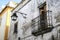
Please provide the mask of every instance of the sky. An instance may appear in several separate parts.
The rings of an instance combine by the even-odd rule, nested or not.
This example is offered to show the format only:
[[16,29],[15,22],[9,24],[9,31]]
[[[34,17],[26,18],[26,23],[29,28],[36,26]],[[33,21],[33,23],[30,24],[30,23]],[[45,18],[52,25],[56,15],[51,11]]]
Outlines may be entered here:
[[0,11],[5,7],[8,2],[13,1],[17,3],[18,3],[22,0],[0,0]]

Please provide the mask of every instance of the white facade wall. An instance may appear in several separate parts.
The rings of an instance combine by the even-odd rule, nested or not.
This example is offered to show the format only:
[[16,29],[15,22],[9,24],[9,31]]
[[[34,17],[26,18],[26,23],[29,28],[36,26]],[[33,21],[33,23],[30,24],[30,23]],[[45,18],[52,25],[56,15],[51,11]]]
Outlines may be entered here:
[[[18,37],[21,37],[21,40],[52,40],[52,35],[54,35],[55,40],[59,40],[57,39],[58,36],[57,35],[59,34],[57,33],[58,30],[56,29],[60,27],[54,28],[52,31],[52,32],[50,32],[43,35],[43,39],[41,35],[37,37],[36,37],[31,34],[31,31],[32,31],[32,27],[31,27],[31,21],[33,19],[39,15],[39,9],[38,9],[38,5],[44,2],[44,0],[31,0],[27,5],[24,6],[22,9],[21,9],[17,12],[17,15],[18,15],[18,37],[17,37],[18,38]],[[25,20],[22,15],[19,13],[18,12],[24,13],[28,15],[26,16],[27,18]],[[53,22],[53,25],[55,25],[55,21],[56,21],[56,19],[54,19],[54,14],[53,14],[53,20],[54,22]],[[18,9],[16,9],[21,7],[17,7],[13,12],[17,11]],[[49,10],[49,8],[48,8],[48,4],[47,4],[47,9]],[[10,39],[15,40],[12,38],[12,35]],[[12,28],[12,30],[15,28]],[[30,36],[30,37],[27,37],[27,36]],[[49,3],[49,2],[48,2]],[[54,13],[54,12],[53,12]],[[13,24],[12,24],[13,25]],[[13,35],[13,34],[12,34]]]
[[52,32],[55,38],[55,40],[60,40],[59,37],[60,39],[60,32],[59,34],[60,27],[56,25],[59,25],[60,23],[59,19],[60,21],[60,16],[59,18],[60,14],[60,11],[59,13],[60,7],[59,3],[60,5],[60,0],[46,0],[47,4],[47,9],[51,11],[52,11],[52,23],[54,27],[57,27],[55,28],[54,28]]
[[4,40],[5,31],[6,23],[6,12],[5,12],[2,17],[2,19],[0,29],[0,40]]
[[[22,39],[23,38],[27,36],[32,35],[31,32],[32,31],[31,24],[31,20],[38,16],[39,15],[39,11],[38,7],[37,2],[36,0],[32,0],[20,10],[18,12],[24,13],[28,15],[26,17],[28,18],[24,19],[22,15],[18,13],[16,13],[20,15],[18,15],[19,19],[17,20],[19,20],[18,33],[18,37],[19,35]],[[30,39],[31,40],[31,38],[27,38],[26,40]],[[33,38],[35,37],[33,36],[32,36]]]

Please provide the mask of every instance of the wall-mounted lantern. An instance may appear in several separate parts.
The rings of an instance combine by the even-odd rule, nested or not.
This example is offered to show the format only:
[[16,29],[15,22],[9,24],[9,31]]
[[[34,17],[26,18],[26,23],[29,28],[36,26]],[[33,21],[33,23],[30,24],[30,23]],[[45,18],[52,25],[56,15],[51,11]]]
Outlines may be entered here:
[[11,17],[13,21],[16,21],[18,17],[16,13],[13,13],[13,15]]

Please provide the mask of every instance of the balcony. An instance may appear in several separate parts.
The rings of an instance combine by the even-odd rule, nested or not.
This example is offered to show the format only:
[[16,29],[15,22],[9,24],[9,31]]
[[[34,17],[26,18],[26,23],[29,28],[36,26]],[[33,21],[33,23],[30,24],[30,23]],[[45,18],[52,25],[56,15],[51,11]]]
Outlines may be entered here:
[[[31,24],[32,28],[32,35],[37,36],[45,34],[52,31],[53,27],[54,28],[52,24],[52,20],[51,17],[49,16],[47,16],[47,13],[45,14],[43,14],[43,16],[40,15],[32,20],[32,26]],[[50,19],[51,20],[47,20],[47,17],[49,17]],[[48,21],[49,21],[49,22],[48,23]]]

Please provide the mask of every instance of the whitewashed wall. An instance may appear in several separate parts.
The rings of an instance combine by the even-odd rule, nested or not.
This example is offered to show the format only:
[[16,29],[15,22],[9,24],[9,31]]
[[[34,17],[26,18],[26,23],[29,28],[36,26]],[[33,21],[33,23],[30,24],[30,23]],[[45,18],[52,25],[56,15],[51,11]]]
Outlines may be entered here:
[[[17,13],[19,17],[19,21],[18,32],[18,37],[20,37],[24,40],[42,40],[41,36],[37,37],[33,36],[31,33],[32,30],[31,25],[31,20],[37,17],[38,15],[39,17],[40,12],[39,14],[39,10],[38,5],[39,5],[37,0],[32,0],[20,10],[19,11],[19,12],[27,14],[26,18],[27,17],[28,18],[24,19],[21,14]],[[42,4],[44,2],[43,0]],[[30,36],[31,37],[29,37],[26,36]],[[28,37],[27,38],[26,38],[24,37]]]
[[[36,37],[32,35],[31,35],[32,28],[31,28],[31,20],[33,19],[39,15],[39,9],[38,9],[38,5],[39,5],[44,2],[44,0],[32,0],[20,10],[18,12],[24,13],[28,15],[26,16],[27,18],[25,20],[23,17],[20,13],[17,13],[18,16],[18,37],[21,37],[21,39],[23,39],[24,40],[25,39],[25,40],[52,40],[52,35],[54,35],[55,38],[55,40],[58,40],[58,39],[56,39],[57,38],[57,32],[58,30],[57,30],[58,27],[53,29],[52,32],[50,32],[43,35],[43,39],[41,35],[40,36]],[[54,1],[54,0],[52,0],[50,1],[50,0],[47,0],[47,10],[52,10],[52,13],[54,13],[52,14],[53,15],[53,22],[52,23],[53,23],[53,25],[55,26],[56,23],[56,19],[55,18],[56,16],[55,14],[57,14],[59,10],[59,6],[58,6],[58,9],[57,6],[55,7],[55,3],[52,3],[52,1],[55,2],[56,0]],[[13,12],[17,11],[18,9],[17,8],[19,8],[18,6]],[[58,1],[56,5],[59,5],[60,1],[59,2]],[[30,37],[27,37],[28,36],[30,35]],[[25,38],[26,36],[27,38]],[[57,9],[56,8],[57,8]],[[58,10],[58,11],[57,11]],[[11,37],[12,37],[12,36]]]
[[[21,25],[19,27],[21,27],[21,29],[20,28],[18,30],[20,30],[20,32],[18,34],[21,34],[21,35],[18,35],[23,38],[23,37],[26,37],[26,36],[31,35],[31,21],[33,19],[39,15],[39,9],[38,9],[37,1],[36,0],[32,0],[20,10],[19,10],[19,12],[27,14],[26,18],[27,17],[25,20],[21,14],[19,15],[19,21],[21,22],[19,24]],[[21,30],[23,31],[21,32]],[[21,36],[22,35],[22,36]]]
[[6,25],[6,11],[4,15],[3,13],[1,24],[0,29],[0,40],[4,40],[5,29]]
[[[57,16],[60,15],[60,7],[59,3],[60,5],[60,0],[47,0],[47,9],[52,11],[53,19],[54,21],[53,22],[54,26],[57,20]],[[60,17],[59,16],[59,18],[60,18]]]
[[55,40],[60,40],[59,38],[60,34],[59,36],[60,32],[59,34],[60,27],[59,26],[55,26],[59,24],[60,24],[60,0],[46,0],[47,2],[47,9],[52,11],[52,22],[54,27],[57,27],[55,28],[54,28],[52,32],[55,38]]

